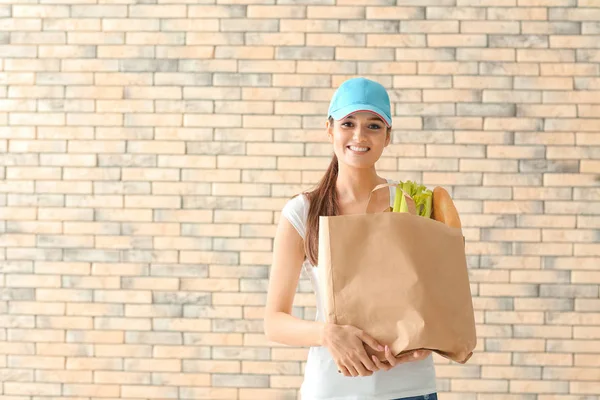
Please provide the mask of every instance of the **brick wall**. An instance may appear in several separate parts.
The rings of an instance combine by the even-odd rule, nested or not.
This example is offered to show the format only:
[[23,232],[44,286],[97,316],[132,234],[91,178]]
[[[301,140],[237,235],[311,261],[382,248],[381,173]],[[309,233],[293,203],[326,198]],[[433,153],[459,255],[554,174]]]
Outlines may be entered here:
[[[132,1],[81,2],[17,0],[0,5],[0,396],[1,400],[104,399],[296,399],[308,350],[267,343],[262,332],[262,315],[274,232],[281,208],[290,196],[313,185],[321,177],[332,153],[323,130],[329,98],[342,80],[362,74],[389,87],[395,118],[393,140],[377,166],[381,176],[448,187],[462,215],[480,340],[477,352],[466,365],[452,365],[435,356],[442,400],[597,400],[600,392],[600,0],[337,0],[241,0],[161,1],[157,4],[136,4]],[[295,302],[294,314],[312,320],[315,309],[310,286],[303,275]]]

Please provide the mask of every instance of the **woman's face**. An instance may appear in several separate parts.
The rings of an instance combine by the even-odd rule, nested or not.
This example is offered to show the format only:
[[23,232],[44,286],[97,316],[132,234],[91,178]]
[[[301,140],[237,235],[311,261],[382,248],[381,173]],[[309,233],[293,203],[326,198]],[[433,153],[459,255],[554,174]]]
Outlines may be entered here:
[[371,168],[379,159],[385,147],[389,144],[391,134],[388,134],[385,122],[375,114],[368,112],[359,112],[350,115],[340,120],[334,120],[332,125],[328,120],[327,128],[329,140],[333,145],[334,151],[339,161],[351,166],[358,168]]

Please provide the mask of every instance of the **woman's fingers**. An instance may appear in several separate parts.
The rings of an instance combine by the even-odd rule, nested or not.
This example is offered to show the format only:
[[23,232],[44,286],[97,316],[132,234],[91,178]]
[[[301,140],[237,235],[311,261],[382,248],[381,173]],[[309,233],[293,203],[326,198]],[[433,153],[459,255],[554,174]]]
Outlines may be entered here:
[[372,371],[368,370],[363,364],[361,360],[360,359],[355,361],[353,359],[353,366],[356,371],[357,371],[359,377],[360,376],[368,376],[372,375]]
[[374,372],[378,370],[378,368],[369,357],[366,351],[360,355],[360,361],[365,368],[370,371]]
[[406,353],[397,357],[396,358],[396,362],[397,364],[404,363],[412,361],[414,361],[418,358],[415,357],[415,352],[410,352]]
[[338,372],[343,375],[346,376],[351,376],[350,372],[349,371],[347,367],[346,369],[346,366],[338,364]]
[[400,356],[396,357],[396,360],[397,364],[402,363],[414,361],[418,361],[422,360],[426,358],[431,354],[431,350],[424,350],[420,349],[422,350],[417,350],[406,353]]
[[[351,365],[345,366],[338,366],[338,372],[346,376],[371,376],[373,372],[380,369],[375,363],[366,356],[366,360],[362,361],[362,360],[353,361]],[[370,365],[365,367],[364,363],[365,362]]]
[[390,350],[389,346],[386,345],[385,348],[385,357],[392,367],[396,365],[398,362],[396,358],[397,357],[394,357]]
[[360,375],[359,373],[353,365],[351,366],[347,366],[348,370],[349,370],[350,374],[352,377],[356,377]]
[[373,355],[369,360],[368,355],[366,359],[352,360],[352,364],[345,366],[340,366],[339,371],[345,376],[370,376],[374,371],[383,370],[387,371],[399,364],[407,362],[424,360],[433,352],[430,350],[425,350],[421,349],[409,352],[397,357],[394,357],[389,346],[385,346],[384,352],[387,362],[382,361]]
[[399,364],[412,361],[417,361],[426,359],[432,352],[429,350],[418,350],[411,352],[407,353],[397,357],[393,357],[390,349],[386,345],[385,354],[387,362],[383,362],[373,355],[371,358],[373,362],[378,369],[387,371]]
[[387,370],[391,369],[391,366],[388,364],[381,362],[374,354],[372,357],[374,363],[377,367],[378,369],[387,371]]
[[383,346],[372,337],[363,331],[361,331],[359,335],[359,337],[362,341],[373,349],[377,351],[379,351],[383,350]]
[[431,353],[431,350],[418,350],[418,351],[413,352],[415,360],[423,360],[428,357]]
[[354,377],[359,375],[358,371],[356,369],[354,366],[354,362],[350,359],[344,361],[342,361],[342,364],[338,366],[341,373],[345,376],[349,376]]

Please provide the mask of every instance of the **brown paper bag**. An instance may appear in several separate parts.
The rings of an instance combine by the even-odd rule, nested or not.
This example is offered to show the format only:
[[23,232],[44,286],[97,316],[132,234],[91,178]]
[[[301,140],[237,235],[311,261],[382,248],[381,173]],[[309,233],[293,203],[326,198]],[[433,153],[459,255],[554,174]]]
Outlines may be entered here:
[[[319,279],[324,302],[326,320],[336,324],[357,326],[383,344],[389,344],[392,352],[395,356],[418,349],[429,349],[451,360],[463,364],[470,358],[477,342],[474,315],[462,231],[434,220],[416,215],[414,200],[404,192],[409,208],[409,213],[393,213],[388,209],[375,213],[369,213],[370,197],[365,214],[320,217],[319,238]],[[365,346],[369,355],[375,355],[381,360],[385,360],[385,354]],[[374,188],[371,195],[377,190],[396,184],[382,184]]]

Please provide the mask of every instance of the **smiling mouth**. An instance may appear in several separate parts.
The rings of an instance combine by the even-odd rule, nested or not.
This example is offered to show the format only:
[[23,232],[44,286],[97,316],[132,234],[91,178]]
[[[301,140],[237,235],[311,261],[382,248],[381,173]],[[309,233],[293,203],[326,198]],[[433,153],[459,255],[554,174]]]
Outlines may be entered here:
[[348,149],[356,153],[365,153],[369,151],[371,149],[368,147],[363,147],[351,146],[347,146],[347,150]]

